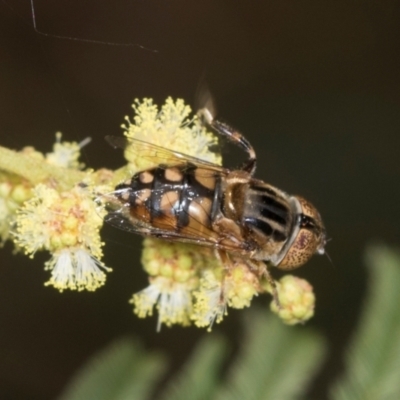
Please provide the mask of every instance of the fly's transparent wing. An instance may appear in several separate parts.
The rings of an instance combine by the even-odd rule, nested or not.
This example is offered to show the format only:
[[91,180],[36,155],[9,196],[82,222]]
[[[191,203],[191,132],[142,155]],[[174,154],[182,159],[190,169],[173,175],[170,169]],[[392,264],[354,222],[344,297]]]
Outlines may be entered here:
[[117,190],[98,197],[98,201],[107,212],[104,220],[111,225],[115,227],[129,232],[147,236],[151,236],[171,240],[214,246],[219,236],[210,229],[203,226],[199,229],[189,227],[185,227],[183,232],[179,232],[176,227],[175,219],[172,217],[167,218],[157,217],[157,226],[154,226],[148,216],[153,214],[150,201],[143,209],[143,218],[138,218],[137,214],[138,210],[136,208],[134,213],[131,212],[131,203],[127,200],[125,201],[121,198],[126,194],[128,199],[130,189],[125,189]]
[[[151,195],[145,193],[149,200],[139,208],[135,200],[142,197],[140,191],[132,191],[129,182],[133,175],[125,177],[126,184],[112,192],[99,196],[100,201],[107,212],[104,220],[113,226],[126,231],[143,235],[166,239],[166,240],[184,242],[220,248],[234,251],[238,247],[223,245],[219,234],[214,231],[211,226],[206,226],[200,221],[196,221],[195,217],[189,213],[187,217],[191,219],[193,224],[177,229],[177,221],[175,216],[157,215],[157,210],[153,209],[151,196],[160,197],[165,193],[165,189],[162,185],[158,190],[156,184],[151,190]],[[180,172],[191,174],[197,179],[204,178],[204,183],[209,179],[223,179],[230,171],[215,164],[149,143],[136,139],[128,139],[123,137],[107,136],[107,141],[114,147],[121,148],[128,152],[128,157],[133,156],[147,161],[151,166],[145,167],[151,172],[152,168],[164,168],[179,167]],[[188,171],[192,167],[194,171]]]
[[143,218],[138,218],[138,211],[132,212],[130,200],[123,200],[122,197],[128,198],[129,192],[129,188],[125,189],[117,190],[99,197],[107,212],[104,220],[109,224],[117,228],[133,233],[167,240],[218,248],[223,250],[232,251],[242,250],[242,243],[234,244],[232,241],[230,244],[223,240],[224,237],[213,230],[211,226],[204,226],[201,221],[196,221],[195,217],[189,214],[188,217],[192,218],[196,223],[186,226],[181,229],[177,229],[175,217],[164,217],[160,216],[155,218],[156,224],[148,216],[154,214],[150,202],[143,208]]
[[135,160],[135,163],[146,165],[139,170],[160,166],[163,167],[191,164],[211,170],[226,173],[226,169],[216,164],[172,150],[144,141],[137,139],[128,139],[124,137],[114,136],[106,136],[106,139],[109,144],[115,148],[120,148],[125,150],[129,161]]

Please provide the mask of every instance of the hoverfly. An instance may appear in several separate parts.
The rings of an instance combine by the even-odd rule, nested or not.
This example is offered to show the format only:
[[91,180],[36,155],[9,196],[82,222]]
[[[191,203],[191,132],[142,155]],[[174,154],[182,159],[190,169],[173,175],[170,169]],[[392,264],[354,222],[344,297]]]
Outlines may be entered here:
[[233,170],[143,141],[110,136],[106,138],[112,146],[128,149],[136,154],[152,154],[158,165],[134,174],[124,182],[117,185],[114,191],[106,196],[108,214],[105,220],[116,227],[143,235],[173,241],[185,242],[214,248],[225,268],[229,268],[229,256],[239,257],[252,269],[264,275],[273,286],[275,300],[279,304],[273,282],[267,267],[276,267],[283,270],[289,270],[299,267],[309,260],[314,253],[323,254],[326,241],[325,229],[320,215],[314,206],[302,197],[290,195],[271,185],[253,177],[256,167],[256,155],[252,146],[246,138],[230,126],[213,117],[208,108],[204,108],[200,113],[207,126],[220,135],[225,137],[247,153],[248,159],[240,169]]

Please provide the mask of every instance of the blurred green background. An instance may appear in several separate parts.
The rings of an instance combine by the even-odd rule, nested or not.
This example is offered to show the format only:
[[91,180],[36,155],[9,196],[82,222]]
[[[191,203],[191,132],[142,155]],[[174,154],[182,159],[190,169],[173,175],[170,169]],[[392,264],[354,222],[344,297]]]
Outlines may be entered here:
[[[45,152],[51,150],[55,131],[62,131],[66,140],[81,140],[89,135],[94,140],[84,150],[84,160],[88,166],[114,168],[122,164],[121,154],[113,150],[103,139],[105,135],[120,135],[124,115],[133,115],[130,106],[134,98],[151,97],[161,104],[167,96],[179,97],[194,105],[197,86],[204,75],[214,95],[220,115],[244,133],[257,150],[259,160],[257,176],[290,193],[300,194],[312,201],[321,211],[330,239],[327,249],[334,265],[325,257],[317,257],[295,273],[313,283],[317,297],[316,317],[308,324],[327,338],[331,348],[327,362],[318,373],[308,398],[325,399],[328,385],[344,368],[341,353],[356,326],[365,289],[367,271],[362,263],[365,245],[376,240],[398,245],[400,236],[399,178],[400,118],[400,44],[400,3],[393,1],[295,1],[279,0],[247,2],[240,1],[79,1],[35,2],[38,29],[49,34],[119,43],[137,43],[156,52],[134,47],[90,44],[86,42],[39,36],[32,28],[30,7],[27,1],[9,0],[0,4],[0,144],[17,149],[29,144]],[[194,328],[164,328],[156,334],[156,318],[140,320],[132,314],[128,301],[132,293],[146,286],[146,277],[139,264],[141,238],[106,226],[103,237],[107,243],[105,262],[114,268],[105,287],[94,293],[59,293],[42,285],[47,278],[42,265],[49,255],[39,253],[33,261],[21,255],[12,256],[9,244],[1,250],[0,291],[0,399],[51,399],[60,393],[74,371],[94,353],[116,338],[129,333],[139,337],[148,349],[162,350],[171,358],[173,368],[180,367],[199,339],[208,333]],[[228,317],[213,331],[225,334],[234,345],[241,342],[241,312],[231,310]],[[267,310],[269,298],[256,299],[259,305]],[[232,165],[233,156],[226,155],[227,164]]]

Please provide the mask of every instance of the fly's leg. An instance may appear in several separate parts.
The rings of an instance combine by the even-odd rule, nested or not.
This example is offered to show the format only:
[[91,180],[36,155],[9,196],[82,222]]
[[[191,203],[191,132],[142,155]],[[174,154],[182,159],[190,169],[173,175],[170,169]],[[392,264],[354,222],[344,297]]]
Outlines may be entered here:
[[215,249],[215,254],[217,258],[220,262],[223,267],[224,271],[225,274],[229,274],[232,269],[232,262],[227,252],[223,250],[219,249]]
[[276,282],[270,273],[270,272],[267,265],[261,261],[250,260],[246,260],[250,267],[257,273],[264,277],[267,281],[271,288],[271,294],[276,305],[279,310],[282,308],[279,299]]
[[273,299],[278,309],[281,310],[282,307],[281,306],[279,299],[276,282],[273,278],[269,271],[267,266],[265,264],[264,266],[264,270],[263,274],[270,286],[271,286],[272,294]]
[[247,172],[252,176],[254,174],[256,167],[256,155],[255,151],[253,147],[247,139],[238,131],[227,124],[217,119],[215,119],[212,111],[212,107],[208,107],[208,101],[205,107],[199,110],[198,114],[203,121],[212,129],[219,134],[226,137],[226,138],[246,152],[248,155],[248,159],[240,169]]
[[225,302],[225,296],[223,292],[224,290],[224,281],[226,276],[232,272],[233,266],[232,261],[227,252],[223,250],[217,249],[216,248],[215,253],[217,258],[220,262],[223,267],[224,271],[224,275],[222,283],[221,288],[220,300],[221,304]]
[[[257,275],[266,279],[271,288],[271,294],[274,302],[279,310],[282,309],[281,304],[279,300],[278,292],[276,282],[270,273],[267,265],[261,261],[252,260],[243,258],[242,261]],[[224,267],[227,273],[232,270],[232,262],[227,251],[217,250],[216,253],[218,258]],[[221,291],[221,301],[223,298],[223,294]]]

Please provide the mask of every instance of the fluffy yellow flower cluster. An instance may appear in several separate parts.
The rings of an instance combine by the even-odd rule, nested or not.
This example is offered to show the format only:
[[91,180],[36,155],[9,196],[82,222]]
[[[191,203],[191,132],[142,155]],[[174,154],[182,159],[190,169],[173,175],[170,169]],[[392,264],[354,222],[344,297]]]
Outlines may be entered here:
[[105,283],[105,271],[111,271],[99,261],[102,256],[102,243],[100,239],[99,229],[102,225],[102,221],[96,211],[94,203],[86,188],[77,185],[69,191],[60,192],[43,184],[38,184],[34,189],[34,195],[17,212],[15,239],[16,243],[25,250],[25,253],[32,255],[38,250],[46,249],[52,253],[52,257],[46,264],[46,269],[51,271],[51,279],[45,284],[53,286],[61,291],[65,289],[80,290],[94,290]]

